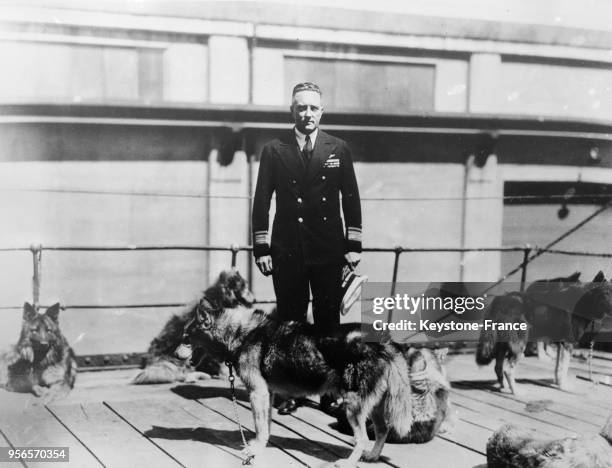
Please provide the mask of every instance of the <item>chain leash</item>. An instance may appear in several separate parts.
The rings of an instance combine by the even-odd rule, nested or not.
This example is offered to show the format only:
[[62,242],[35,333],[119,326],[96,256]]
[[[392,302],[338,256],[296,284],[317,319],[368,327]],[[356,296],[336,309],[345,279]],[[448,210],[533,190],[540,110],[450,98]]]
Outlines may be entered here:
[[228,368],[229,374],[228,380],[230,384],[232,403],[233,405],[234,415],[238,425],[243,444],[245,448],[246,452],[246,457],[242,464],[243,465],[251,465],[255,455],[251,453],[249,446],[247,442],[244,434],[244,430],[239,418],[237,401],[235,387],[235,377],[233,373],[233,364],[229,361],[224,362]]

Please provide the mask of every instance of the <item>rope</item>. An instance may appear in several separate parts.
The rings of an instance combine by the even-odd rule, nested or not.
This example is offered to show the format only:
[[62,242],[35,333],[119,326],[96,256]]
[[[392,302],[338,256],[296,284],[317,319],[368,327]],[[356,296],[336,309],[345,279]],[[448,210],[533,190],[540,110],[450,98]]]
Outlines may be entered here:
[[[45,188],[2,188],[0,191],[13,192],[69,193],[74,194],[97,195],[156,197],[179,198],[206,199],[253,200],[253,196],[238,195],[234,196],[230,195],[217,195],[178,193],[123,191],[95,190],[77,189]],[[443,201],[486,200],[502,200],[507,201],[548,200],[561,202],[568,200],[568,194],[556,194],[552,195],[519,195],[497,196],[467,197],[362,197],[360,201],[371,201],[375,202],[384,201],[434,202]],[[571,200],[584,199],[609,199],[611,194],[592,193],[594,194],[581,194],[572,196]]]
[[612,202],[609,202],[603,206],[574,226],[552,241],[548,243],[545,247],[536,249],[535,253],[527,258],[525,262],[521,262],[518,266],[505,275],[483,292],[486,292],[500,284],[526,266],[534,260],[549,250],[553,246],[557,244],[581,228],[590,221],[608,209],[612,204]]
[[[527,259],[497,281],[480,293],[483,294],[489,291],[525,267],[535,259],[549,250],[549,248],[555,245],[563,240],[586,224],[600,214],[612,206],[612,201],[603,206],[561,235],[549,243],[544,247],[540,249],[537,249],[536,253],[528,257]],[[446,314],[433,322],[434,324],[444,320],[452,315],[455,312],[451,311]],[[423,332],[418,331],[413,333],[404,339],[405,342]]]

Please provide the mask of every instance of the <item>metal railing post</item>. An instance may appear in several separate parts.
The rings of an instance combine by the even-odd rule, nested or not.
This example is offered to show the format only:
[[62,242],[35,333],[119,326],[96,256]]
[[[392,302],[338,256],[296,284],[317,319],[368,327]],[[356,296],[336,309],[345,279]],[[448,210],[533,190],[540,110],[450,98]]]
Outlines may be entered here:
[[[395,295],[397,278],[398,274],[399,258],[404,249],[400,246],[396,246],[394,249],[394,255],[395,253],[391,288],[390,295],[391,297]],[[392,320],[393,309],[390,308],[387,322],[390,323]]]
[[236,267],[237,253],[239,252],[240,248],[238,244],[232,244],[231,247],[232,256],[231,259],[231,267],[234,268]]
[[33,266],[32,289],[32,295],[33,305],[36,311],[39,309],[40,297],[41,280],[41,276],[42,244],[33,244],[29,247],[33,255]]
[[525,289],[525,287],[527,272],[527,267],[529,262],[529,258],[532,248],[529,244],[526,244],[523,250],[523,261],[521,265],[521,277],[520,290],[522,293]]

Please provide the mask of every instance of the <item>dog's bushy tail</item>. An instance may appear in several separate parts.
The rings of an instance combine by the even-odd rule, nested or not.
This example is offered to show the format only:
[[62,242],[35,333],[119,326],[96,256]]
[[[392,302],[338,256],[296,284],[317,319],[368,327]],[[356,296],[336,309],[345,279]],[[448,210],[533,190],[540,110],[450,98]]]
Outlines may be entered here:
[[[528,339],[528,332],[523,330],[515,331],[496,331],[483,327],[481,331],[475,357],[478,365],[487,365],[493,360],[496,354],[498,346],[505,346],[506,350],[510,357],[516,358],[523,353]],[[491,303],[485,314],[484,320],[488,319],[498,323],[504,322],[511,323],[522,323],[527,322],[526,315],[529,309],[527,300],[522,292],[511,292],[504,295],[496,297]]]
[[398,353],[391,362],[388,377],[388,396],[385,402],[385,418],[388,422],[389,426],[396,431],[399,437],[404,437],[410,432],[413,420],[412,403],[412,398],[410,388],[409,370],[407,361],[402,354]]
[[[476,362],[479,366],[489,365],[493,359],[495,354],[496,334],[495,330],[488,330],[483,327],[481,330],[475,356]],[[494,319],[497,308],[499,307],[500,297],[496,297],[491,303],[489,308],[485,314],[484,319]]]
[[[481,330],[475,356],[476,362],[480,367],[491,363],[495,356],[495,351],[497,340],[497,333],[493,330],[482,328]],[[497,322],[501,315],[503,314],[509,295],[495,297],[487,309],[484,316],[484,320],[492,320]]]
[[495,338],[496,334],[495,331],[489,330],[484,330],[484,328],[481,330],[479,342],[477,346],[476,353],[476,363],[480,366],[482,366],[490,364],[494,357],[495,342]]
[[156,384],[165,383],[180,382],[185,380],[186,372],[183,366],[179,366],[171,361],[163,360],[159,360],[146,367],[135,376],[131,383],[136,385],[149,384]]

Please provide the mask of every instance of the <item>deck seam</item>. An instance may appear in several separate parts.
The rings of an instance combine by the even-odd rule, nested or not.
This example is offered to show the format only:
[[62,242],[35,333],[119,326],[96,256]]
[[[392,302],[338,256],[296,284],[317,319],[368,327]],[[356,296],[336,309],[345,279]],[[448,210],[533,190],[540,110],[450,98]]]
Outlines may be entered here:
[[115,414],[122,420],[143,437],[180,466],[184,468],[188,468],[184,465],[172,455],[150,438],[143,433],[129,421],[113,408],[112,408],[108,402],[104,401],[101,403],[105,406]]
[[[269,440],[269,443],[280,450],[288,456],[292,458],[297,461],[304,466],[309,467],[311,466],[305,463],[297,457],[286,451],[279,445]],[[197,399],[193,401],[195,401],[199,404],[208,409],[222,416],[232,422],[236,423],[236,421],[230,417],[200,401],[201,400]],[[253,434],[253,431],[245,427],[246,430]]]
[[[488,402],[484,402],[468,395],[461,395],[464,397],[476,402],[482,403],[489,406],[507,411],[520,416],[536,421],[543,424],[553,426],[576,434],[577,432],[568,428],[553,422],[540,419],[531,415],[516,411],[503,406]],[[456,390],[452,389],[453,393],[459,394]]]
[[[483,391],[496,396],[523,404],[528,404],[529,402],[515,396],[511,396],[506,394],[500,393],[496,393],[490,392],[485,389],[478,387],[473,384],[469,383],[464,383],[460,384],[463,385],[474,390]],[[584,423],[599,429],[600,425],[594,423],[589,421],[571,416],[557,411],[549,408],[545,408],[543,412],[548,412],[554,414],[570,419]]]
[[102,467],[106,468],[106,466],[88,446],[68,427],[49,407],[50,406],[45,405],[45,409],[69,432],[85,449],[85,450],[91,454],[94,458]]
[[[0,433],[5,440],[12,449],[15,449],[15,447],[3,431],[0,428]],[[27,468],[28,466],[23,459],[20,458],[19,461],[22,465],[23,466]]]
[[[299,432],[273,418],[272,422],[292,432],[306,440],[320,447],[330,453],[336,456],[340,457],[343,456],[326,447],[322,444],[317,441],[308,438]],[[381,459],[379,461],[395,468],[402,468],[393,463],[385,460]],[[317,429],[325,434],[332,435],[327,432],[316,426],[309,424],[311,426]],[[242,402],[238,402],[241,406],[250,411],[250,408],[246,406],[246,403]],[[304,423],[304,420],[292,414],[292,418]],[[348,444],[343,440],[337,437],[334,438],[343,442],[351,448],[351,444]]]

